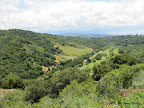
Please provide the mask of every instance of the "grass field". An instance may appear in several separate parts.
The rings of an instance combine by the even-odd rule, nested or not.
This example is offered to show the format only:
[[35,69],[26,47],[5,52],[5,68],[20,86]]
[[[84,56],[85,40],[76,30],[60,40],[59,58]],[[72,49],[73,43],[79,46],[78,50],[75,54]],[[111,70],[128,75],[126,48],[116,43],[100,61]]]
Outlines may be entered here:
[[66,46],[59,45],[61,44],[56,44],[63,52],[65,54],[69,56],[76,57],[83,55],[87,53],[91,53],[93,50],[93,49],[85,47],[81,48],[77,48],[65,45]]
[[112,47],[110,48],[109,48],[104,51],[100,51],[97,53],[95,53],[91,58],[90,56],[91,59],[95,57],[99,54],[102,53],[106,55],[107,56],[104,56],[100,59],[102,60],[96,60],[96,62],[92,62],[88,64],[86,64],[84,63],[82,67],[78,68],[82,70],[85,69],[90,69],[90,73],[89,73],[91,77],[93,73],[92,67],[93,69],[94,65],[99,64],[100,64],[100,62],[107,59],[111,57],[110,52],[110,51],[113,52],[114,56],[117,55],[118,55],[118,48]]
[[[86,54],[86,53],[90,53],[94,50],[93,49],[82,46],[80,47],[82,48],[77,48],[65,45],[66,46],[63,46],[57,43],[55,46],[56,48],[56,46],[60,48],[58,49],[61,49],[62,50],[64,54],[62,54],[56,55],[57,60],[62,61],[70,59],[73,59]],[[81,45],[76,45],[76,44],[74,45],[79,46]]]
[[60,58],[69,59],[73,59],[78,57],[69,56],[63,55],[59,55]]

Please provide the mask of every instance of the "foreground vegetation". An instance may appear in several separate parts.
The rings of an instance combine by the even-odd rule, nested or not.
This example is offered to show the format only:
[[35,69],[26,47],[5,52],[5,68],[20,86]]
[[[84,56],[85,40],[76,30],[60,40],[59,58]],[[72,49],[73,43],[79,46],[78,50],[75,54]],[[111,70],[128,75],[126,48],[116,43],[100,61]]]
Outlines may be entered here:
[[[44,34],[36,33],[29,31],[13,29],[14,30],[0,30],[0,75],[0,107],[3,108],[116,108],[143,108],[144,106],[144,62],[143,50],[144,38],[143,36],[130,36],[108,37],[91,38],[69,37],[57,36],[49,34]],[[47,70],[43,70],[44,66]]]

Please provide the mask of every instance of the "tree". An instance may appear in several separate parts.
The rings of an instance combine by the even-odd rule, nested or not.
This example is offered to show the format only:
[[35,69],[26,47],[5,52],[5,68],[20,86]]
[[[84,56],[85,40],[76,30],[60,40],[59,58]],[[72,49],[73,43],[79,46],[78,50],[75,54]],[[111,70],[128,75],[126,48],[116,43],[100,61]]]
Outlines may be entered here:
[[26,100],[31,102],[32,103],[39,102],[39,99],[46,95],[50,93],[51,90],[50,83],[49,83],[46,81],[36,81],[31,84],[27,86],[29,87],[26,87]]
[[83,82],[81,81],[86,81],[87,77],[88,77],[88,73],[82,71],[78,69],[70,68],[66,69],[65,69],[62,71],[57,72],[51,79],[52,85],[52,97],[56,97],[58,96],[60,91],[64,88],[67,86],[65,85],[69,85],[71,81],[75,80],[79,83]]
[[8,75],[2,79],[1,84],[4,89],[18,88],[24,89],[25,85],[24,84],[23,79],[18,76],[14,74],[10,74]]
[[126,54],[120,54],[122,55],[118,55],[109,59],[110,60],[102,61],[101,64],[97,65],[96,64],[93,68],[94,73],[92,77],[93,77],[94,80],[99,81],[103,76],[104,78],[104,75],[114,69],[119,69],[120,65],[125,64],[129,65],[130,66],[134,65],[138,62],[137,61],[134,57],[132,57]]

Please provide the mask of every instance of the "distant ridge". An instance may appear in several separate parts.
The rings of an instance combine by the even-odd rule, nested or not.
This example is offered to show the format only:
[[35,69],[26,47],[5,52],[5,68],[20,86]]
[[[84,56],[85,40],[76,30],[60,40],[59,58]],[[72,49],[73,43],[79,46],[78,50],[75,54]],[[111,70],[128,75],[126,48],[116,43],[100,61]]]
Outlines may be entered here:
[[73,33],[75,34],[71,33],[64,33],[60,34],[56,33],[56,35],[68,36],[77,37],[75,36],[82,37],[97,37],[110,36],[114,36],[116,35],[103,34],[83,34],[79,33],[81,34]]

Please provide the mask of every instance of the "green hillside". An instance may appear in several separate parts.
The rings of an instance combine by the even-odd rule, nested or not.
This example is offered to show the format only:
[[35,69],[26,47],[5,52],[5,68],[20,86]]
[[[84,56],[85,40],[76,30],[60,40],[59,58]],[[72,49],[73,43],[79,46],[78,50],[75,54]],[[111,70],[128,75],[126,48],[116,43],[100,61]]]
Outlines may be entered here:
[[35,33],[35,32],[17,29],[11,29],[9,30],[0,30],[0,98],[0,107],[3,108],[143,108],[144,106],[144,53],[143,55],[144,37],[142,36],[134,36],[98,37],[66,37],[55,35],[43,33]]

